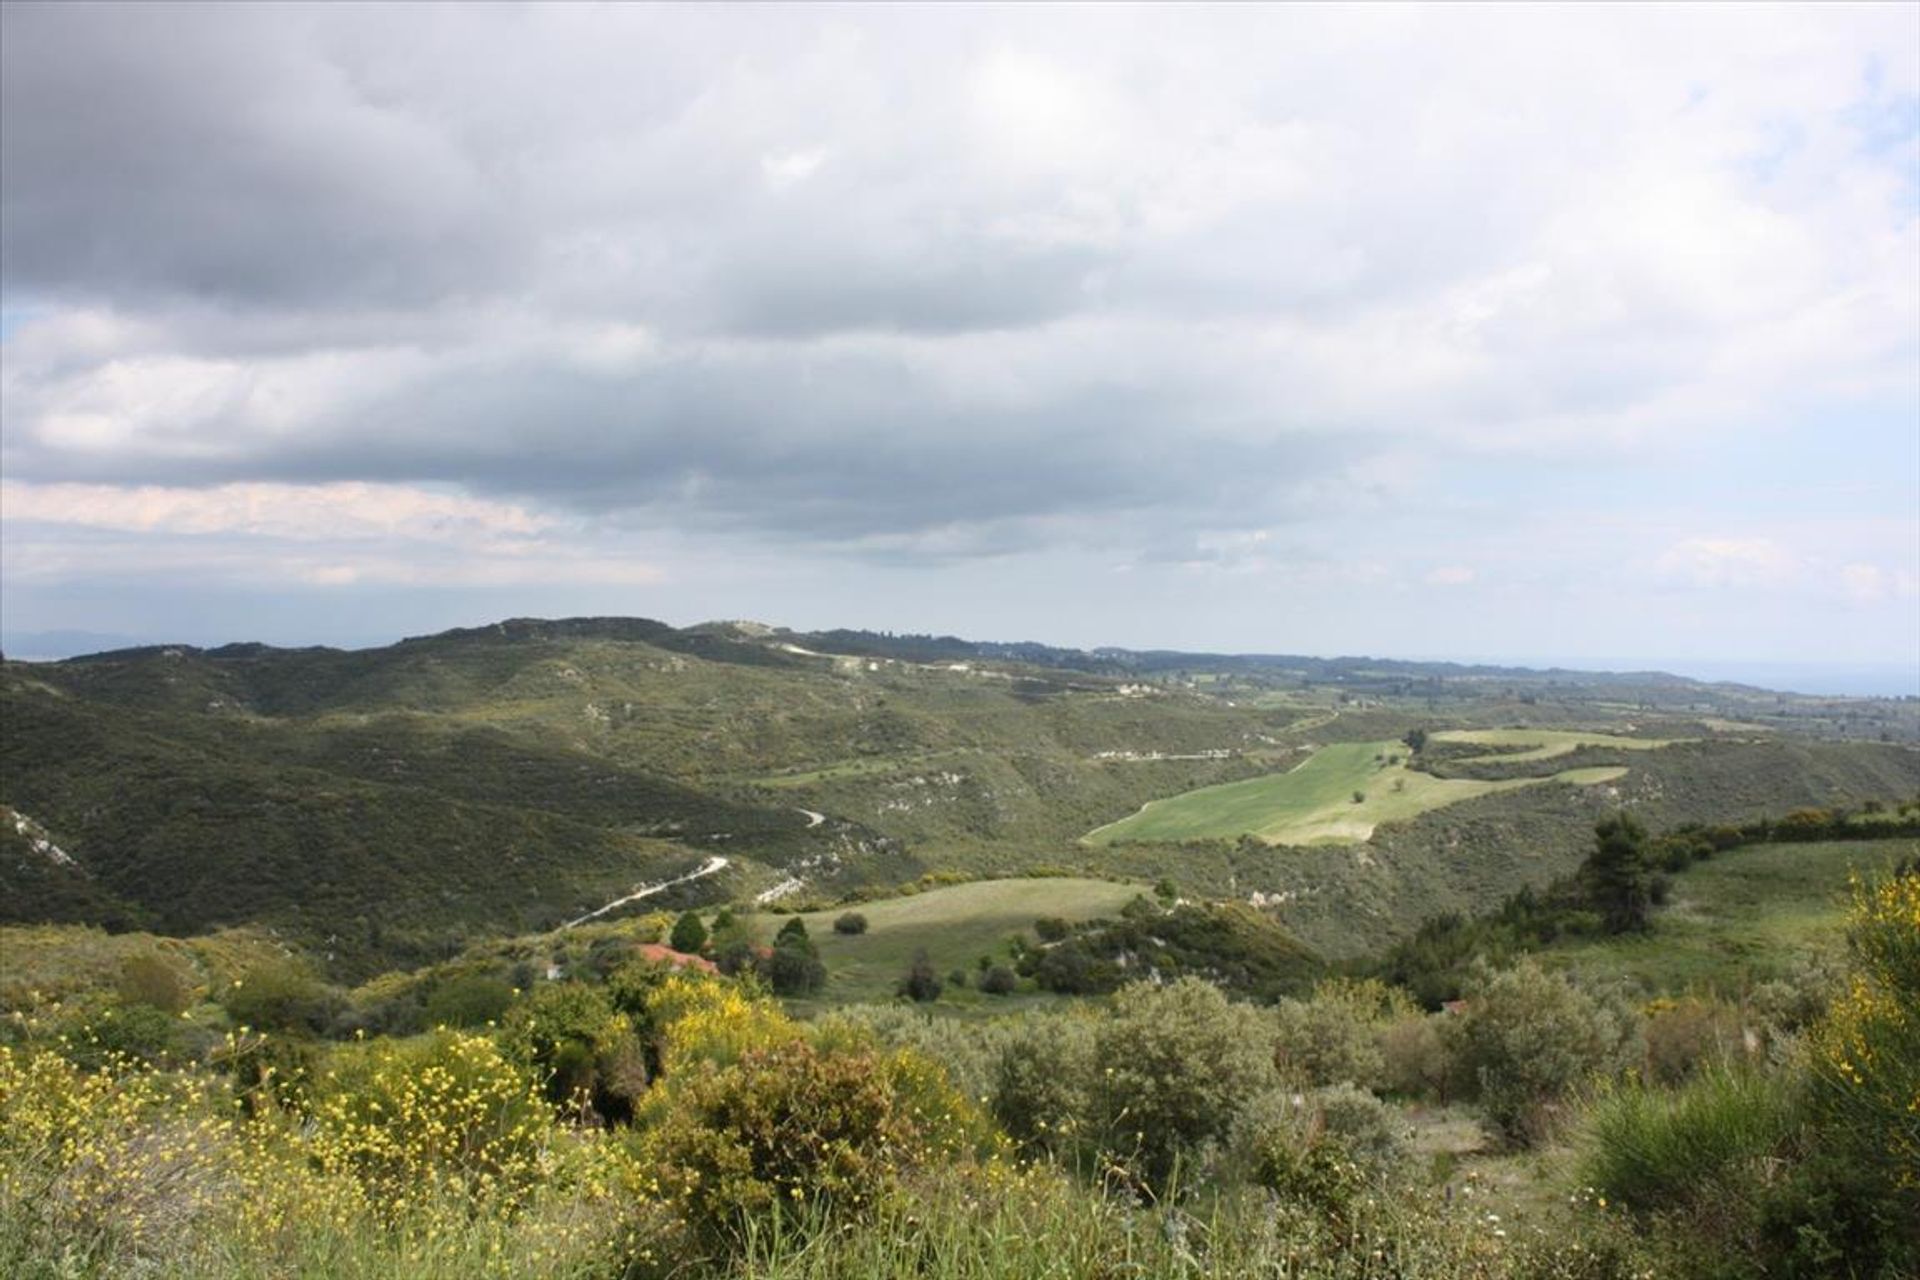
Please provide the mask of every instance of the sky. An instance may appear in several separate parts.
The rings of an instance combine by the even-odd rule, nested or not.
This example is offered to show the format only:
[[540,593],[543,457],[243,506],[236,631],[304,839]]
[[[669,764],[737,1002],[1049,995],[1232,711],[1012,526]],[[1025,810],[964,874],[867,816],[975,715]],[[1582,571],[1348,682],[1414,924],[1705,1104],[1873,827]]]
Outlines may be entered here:
[[602,614],[933,632],[1069,644],[1810,672],[1920,694],[1920,5],[1480,6],[197,6],[10,3],[0,8],[0,639],[16,654],[68,631],[127,641],[366,644],[512,616]]

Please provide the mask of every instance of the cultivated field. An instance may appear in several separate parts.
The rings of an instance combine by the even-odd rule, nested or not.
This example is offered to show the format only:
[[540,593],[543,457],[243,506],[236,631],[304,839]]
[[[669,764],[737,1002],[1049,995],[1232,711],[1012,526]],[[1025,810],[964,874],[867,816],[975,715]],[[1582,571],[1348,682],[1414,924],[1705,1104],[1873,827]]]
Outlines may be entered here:
[[[1096,845],[1236,837],[1247,833],[1273,844],[1345,843],[1369,839],[1378,823],[1411,818],[1425,811],[1491,793],[1551,782],[1589,785],[1610,781],[1626,773],[1620,766],[1567,770],[1549,777],[1491,781],[1439,778],[1407,768],[1405,745],[1391,740],[1337,744],[1320,749],[1292,771],[1192,791],[1145,805],[1138,813],[1090,832],[1083,840]],[[1579,742],[1593,735],[1565,735]]]
[[1547,759],[1568,754],[1583,746],[1636,750],[1648,750],[1669,745],[1681,739],[1633,738],[1598,732],[1517,728],[1499,729],[1439,731],[1432,736],[1436,741],[1486,746],[1498,749],[1495,755],[1468,757],[1469,761],[1493,760],[1520,761]]
[[[1025,878],[972,882],[869,903],[805,914],[803,918],[830,976],[820,999],[829,1004],[890,998],[918,950],[925,947],[942,979],[954,968],[974,973],[977,958],[984,954],[1004,963],[1009,934],[1024,933],[1032,940],[1031,927],[1036,917],[1057,916],[1073,922],[1116,915],[1123,905],[1146,890],[1142,885],[1076,878]],[[834,920],[851,909],[867,917],[867,932],[849,937],[833,931]],[[788,917],[768,914],[756,918],[767,941]]]

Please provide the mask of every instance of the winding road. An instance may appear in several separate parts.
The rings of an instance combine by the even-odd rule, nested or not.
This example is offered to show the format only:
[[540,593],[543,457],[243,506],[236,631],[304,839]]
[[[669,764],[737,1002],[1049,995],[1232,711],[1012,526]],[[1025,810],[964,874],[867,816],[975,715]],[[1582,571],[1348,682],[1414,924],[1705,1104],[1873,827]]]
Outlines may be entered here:
[[672,887],[714,874],[728,866],[731,860],[723,856],[713,855],[697,869],[681,876],[644,886],[633,892],[612,901],[595,910],[561,925],[560,929],[570,929],[599,917],[629,903],[652,896]]

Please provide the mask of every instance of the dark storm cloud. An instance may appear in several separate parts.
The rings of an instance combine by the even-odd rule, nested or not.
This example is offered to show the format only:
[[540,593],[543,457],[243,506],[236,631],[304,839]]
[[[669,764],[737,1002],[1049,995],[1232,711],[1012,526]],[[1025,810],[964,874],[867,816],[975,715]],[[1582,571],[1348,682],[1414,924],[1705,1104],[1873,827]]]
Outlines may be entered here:
[[522,264],[495,186],[449,132],[430,117],[382,106],[313,46],[311,25],[301,11],[239,4],[187,9],[162,5],[7,5],[0,51],[0,153],[4,154],[4,217],[0,221],[0,270],[9,293],[131,302],[184,296],[244,307],[306,308],[365,302],[417,304],[461,295],[471,281],[502,287]]

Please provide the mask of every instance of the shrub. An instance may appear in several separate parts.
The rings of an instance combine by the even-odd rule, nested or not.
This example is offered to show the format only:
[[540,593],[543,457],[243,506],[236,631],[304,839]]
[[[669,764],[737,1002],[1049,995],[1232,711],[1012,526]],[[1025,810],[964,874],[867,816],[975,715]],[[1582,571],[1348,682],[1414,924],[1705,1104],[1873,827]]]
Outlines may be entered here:
[[220,996],[220,1003],[236,1023],[258,1029],[318,1033],[326,1030],[336,1014],[344,1008],[344,999],[291,959],[257,965],[241,974]]
[[1358,982],[1335,979],[1322,982],[1308,1000],[1283,999],[1275,1009],[1276,1038],[1275,1064],[1282,1074],[1300,1086],[1319,1086],[1350,1082],[1370,1089],[1382,1085],[1385,1066],[1378,1035],[1379,1025],[1391,1014],[1411,1012],[1406,998],[1377,980]]
[[990,1096],[991,1113],[1015,1142],[1029,1152],[1063,1153],[1078,1141],[1082,1115],[1087,1107],[1096,1053],[1093,1030],[1088,1019],[1074,1014],[1030,1016],[1014,1024],[994,1066]]
[[157,954],[146,952],[129,955],[122,962],[116,988],[123,1003],[130,1005],[146,1005],[168,1014],[179,1014],[192,1002],[193,990],[190,980],[175,964]]
[[1071,930],[1069,923],[1063,917],[1053,916],[1036,918],[1033,926],[1035,934],[1044,942],[1057,942],[1066,938]]
[[646,1088],[649,1080],[644,1050],[627,1016],[615,1010],[605,990],[573,982],[544,984],[514,1004],[503,1029],[502,1042],[515,1059],[530,1070],[551,1101],[590,1110],[604,1118],[623,1118],[631,1112],[633,1102]]
[[1378,1032],[1378,1041],[1382,1056],[1382,1085],[1390,1092],[1412,1098],[1430,1098],[1443,1102],[1448,1100],[1451,1063],[1441,1028],[1444,1015],[1410,1014],[1387,1025]]
[[661,1069],[670,1078],[692,1072],[702,1063],[723,1067],[740,1059],[744,1054],[798,1037],[800,1028],[773,1002],[753,996],[736,983],[677,974],[660,983],[648,1008],[659,1031]]
[[1748,1166],[1773,1153],[1791,1133],[1795,1120],[1791,1082],[1757,1072],[1720,1067],[1708,1070],[1675,1091],[1629,1082],[1600,1095],[1586,1118],[1584,1179],[1606,1196],[1639,1211],[1670,1209],[1753,1176]]
[[1404,1148],[1391,1109],[1365,1090],[1342,1086],[1303,1094],[1284,1089],[1270,1090],[1256,1098],[1236,1121],[1233,1138],[1233,1161],[1246,1180],[1340,1222],[1350,1217],[1358,1194],[1377,1184],[1403,1160]]
[[979,990],[988,995],[1000,996],[1010,994],[1017,988],[1018,980],[1016,974],[1009,968],[1003,965],[993,965],[983,972],[978,984]]
[[1855,886],[1847,939],[1854,972],[1825,1015],[1808,1033],[1811,1079],[1810,1104],[1821,1162],[1810,1165],[1798,1217],[1820,1219],[1805,1225],[1857,1249],[1860,1274],[1908,1274],[1920,1271],[1920,876],[1910,873]]
[[833,926],[836,933],[848,936],[857,936],[865,933],[870,925],[863,913],[849,911],[836,918]]
[[762,970],[771,989],[779,996],[795,997],[813,994],[825,984],[827,972],[814,944],[808,936],[799,917],[794,917],[778,936],[770,954],[763,961]]
[[180,1050],[181,1020],[149,1004],[122,1005],[109,999],[75,1003],[58,1022],[60,1053],[78,1066],[92,1071],[118,1063],[163,1064]]
[[1242,1104],[1274,1079],[1264,1019],[1253,1009],[1230,1003],[1216,987],[1192,977],[1164,986],[1134,985],[1121,990],[1111,1017],[1095,1031],[1095,1061],[1106,1065],[1091,1085],[1091,1118],[1110,1156],[1130,1167],[1139,1189],[1156,1196],[1166,1191],[1177,1163],[1201,1157],[1209,1146],[1225,1138]]
[[672,1109],[647,1144],[660,1179],[693,1235],[705,1246],[733,1253],[753,1229],[774,1215],[816,1223],[828,1213],[858,1216],[892,1188],[900,1172],[925,1153],[927,1135],[894,1094],[886,1065],[870,1053],[824,1053],[802,1040],[749,1052],[724,1071],[692,1077],[679,1088]]
[[923,949],[917,952],[909,969],[898,985],[897,993],[920,1003],[937,1000],[942,990],[942,982],[935,971],[928,953]]
[[507,983],[491,975],[469,974],[447,979],[436,986],[426,1000],[425,1015],[429,1025],[469,1028],[485,1026],[500,1019],[512,1004],[515,995]]
[[315,1091],[311,1152],[321,1169],[351,1174],[375,1200],[401,1201],[431,1191],[524,1193],[539,1183],[546,1169],[552,1125],[534,1078],[510,1061],[487,1037],[443,1030],[415,1042],[380,1041],[336,1049],[333,1067]]
[[1709,1063],[1725,1059],[1741,1044],[1741,1032],[1727,1007],[1696,998],[1660,999],[1647,1008],[1644,1029],[1647,1076],[1654,1081],[1670,1084],[1681,1082]]
[[687,911],[676,920],[669,937],[669,945],[675,950],[690,954],[700,954],[708,943],[708,932],[697,912]]
[[1617,1001],[1601,999],[1540,968],[1530,958],[1511,970],[1479,973],[1469,986],[1465,1010],[1445,1023],[1452,1057],[1466,1085],[1476,1091],[1488,1118],[1508,1139],[1525,1144],[1545,1137],[1557,1124],[1564,1103],[1580,1085],[1621,1072],[1638,1057],[1638,1028],[1633,1014]]

